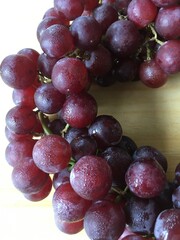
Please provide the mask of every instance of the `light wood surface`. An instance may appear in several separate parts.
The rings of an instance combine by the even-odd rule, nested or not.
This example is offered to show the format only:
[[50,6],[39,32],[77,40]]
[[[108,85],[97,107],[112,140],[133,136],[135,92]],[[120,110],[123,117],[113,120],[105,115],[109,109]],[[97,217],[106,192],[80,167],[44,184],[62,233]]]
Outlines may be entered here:
[[[169,165],[167,174],[169,179],[173,180],[174,171],[176,164],[180,162],[180,73],[170,77],[167,83],[164,87],[157,89],[150,89],[146,87],[139,82],[129,83],[118,83],[108,88],[104,88],[93,86],[90,92],[96,98],[99,108],[98,114],[108,114],[112,115],[118,119],[122,126],[124,134],[129,136],[136,142],[138,146],[145,145],[151,145],[157,148],[167,157]],[[30,202],[23,197],[21,193],[14,188],[11,181],[11,173],[12,169],[7,163],[4,156],[5,149],[8,143],[4,134],[4,128],[5,124],[4,119],[6,113],[13,105],[11,98],[11,90],[0,81],[0,104],[1,102],[0,128],[1,132],[0,137],[0,148],[1,152],[0,171],[0,239],[5,240],[51,240],[84,240],[88,239],[83,231],[77,235],[71,236],[61,233],[56,227],[54,223],[52,207],[51,202],[53,191],[49,197],[42,201],[37,203]],[[0,63],[6,55],[14,53],[25,47],[31,47],[39,50],[39,46],[36,39],[35,30],[46,9],[52,6],[53,1],[49,0],[37,0],[27,1],[17,0],[14,2],[5,1],[0,3],[0,25],[1,29],[0,52]]]

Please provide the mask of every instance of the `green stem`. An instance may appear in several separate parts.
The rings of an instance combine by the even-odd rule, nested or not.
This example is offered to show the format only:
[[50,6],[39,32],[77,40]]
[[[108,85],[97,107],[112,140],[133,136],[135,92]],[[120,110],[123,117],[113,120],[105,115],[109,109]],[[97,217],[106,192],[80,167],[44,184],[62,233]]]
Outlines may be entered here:
[[61,131],[62,136],[64,137],[64,135],[67,131],[70,126],[69,124],[66,124],[65,128]]
[[48,128],[47,123],[47,118],[43,113],[39,111],[38,113],[38,117],[40,121],[45,134],[48,135],[52,134],[52,131]]

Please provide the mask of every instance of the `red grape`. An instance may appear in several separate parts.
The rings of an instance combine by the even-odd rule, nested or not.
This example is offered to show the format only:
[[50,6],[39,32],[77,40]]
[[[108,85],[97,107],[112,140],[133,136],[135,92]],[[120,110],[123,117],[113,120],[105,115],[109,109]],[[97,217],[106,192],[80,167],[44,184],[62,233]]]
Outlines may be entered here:
[[43,171],[49,173],[54,173],[58,172],[67,167],[68,164],[70,160],[71,154],[71,149],[69,144],[65,139],[60,136],[51,134],[53,135],[47,135],[38,140],[35,145],[33,149],[33,158],[36,165]]
[[111,170],[106,160],[100,157],[94,156],[84,156],[77,161],[70,174],[70,182],[74,190],[83,198],[90,200],[97,200],[102,198],[106,196],[111,187],[112,181],[112,175]]

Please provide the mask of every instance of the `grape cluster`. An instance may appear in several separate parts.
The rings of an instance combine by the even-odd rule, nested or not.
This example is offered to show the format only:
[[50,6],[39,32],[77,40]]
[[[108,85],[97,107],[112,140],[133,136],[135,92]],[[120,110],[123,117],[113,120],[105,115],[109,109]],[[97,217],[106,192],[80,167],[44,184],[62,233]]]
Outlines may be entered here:
[[9,142],[5,154],[8,164],[12,166],[12,181],[15,187],[28,199],[32,201],[40,201],[47,197],[53,189],[53,197],[52,201],[55,223],[60,230],[68,234],[76,234],[84,228],[89,239],[100,240],[157,239],[180,239],[180,164],[176,166],[173,182],[168,181],[166,174],[168,166],[166,157],[157,149],[151,146],[142,146],[138,147],[132,139],[124,134],[120,122],[111,115],[98,115],[98,108],[97,103],[93,96],[88,92],[93,82],[103,86],[108,86],[116,81],[132,81],[138,78],[146,85],[153,88],[159,87],[165,84],[170,74],[174,74],[180,72],[180,0],[128,0],[124,1],[112,0],[54,0],[54,7],[47,10],[37,28],[37,38],[42,50],[41,54],[31,48],[24,48],[17,53],[5,57],[0,66],[0,71],[2,79],[9,87],[13,88],[12,98],[15,106],[7,112],[5,133]]

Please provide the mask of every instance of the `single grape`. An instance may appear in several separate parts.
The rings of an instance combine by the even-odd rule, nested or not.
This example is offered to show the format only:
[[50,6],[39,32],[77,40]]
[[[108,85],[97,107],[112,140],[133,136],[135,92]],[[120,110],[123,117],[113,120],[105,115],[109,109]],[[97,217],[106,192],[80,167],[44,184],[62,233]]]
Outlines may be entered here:
[[158,50],[156,54],[155,60],[160,66],[163,70],[165,72],[168,74],[174,74],[180,72],[180,40],[169,40],[163,44]]
[[95,139],[90,136],[79,136],[72,140],[70,144],[71,146],[72,151],[72,155],[73,159],[78,160],[82,157],[86,155],[96,155],[97,149],[97,144],[95,140]]
[[104,200],[100,200],[102,201],[97,201],[93,203],[86,213],[84,220],[84,228],[86,233],[90,239],[102,240],[103,239],[114,240],[119,238],[123,232],[125,227],[125,217],[124,212],[121,207],[118,206],[120,205]]
[[66,168],[64,169],[59,172],[54,174],[53,179],[53,185],[54,189],[56,189],[62,184],[66,182],[70,182],[70,170],[69,172],[67,168]]
[[71,25],[70,30],[75,42],[76,47],[83,50],[91,50],[96,48],[100,42],[101,41],[102,33],[101,27],[99,23],[96,21],[94,17],[90,16],[80,16],[73,21]]
[[94,9],[93,14],[93,15],[96,20],[100,25],[102,29],[102,32],[105,33],[108,27],[114,22],[118,20],[118,13],[116,9],[110,5],[107,4],[103,4]]
[[73,94],[68,97],[65,102],[61,111],[62,111],[62,116],[65,121],[72,127],[79,128],[84,128],[91,124],[94,120],[97,114],[97,103],[93,96],[88,93],[84,92],[82,92],[78,94]]
[[28,87],[32,85],[35,80],[37,76],[37,67],[28,57],[21,54],[12,54],[14,55],[9,55],[2,60],[0,67],[0,72],[2,79],[9,87],[19,89],[23,89]]
[[73,142],[71,141],[77,137],[82,136],[87,136],[88,134],[88,128],[75,128],[69,127],[67,131],[64,136],[64,137],[69,143]]
[[126,183],[130,190],[132,192],[137,196],[143,198],[151,198],[159,195],[164,189],[166,182],[166,175],[163,169],[157,161],[152,159],[142,159],[144,160],[139,160],[132,163],[128,169],[126,173],[125,178]]
[[[147,1],[141,0],[132,0],[129,4],[127,9],[128,17],[131,21],[135,23],[138,28],[143,28],[147,26],[149,24],[155,20],[156,16],[158,11],[157,8],[151,0],[145,0]],[[146,9],[146,11],[143,10]]]
[[117,119],[110,115],[99,115],[89,127],[88,132],[89,130],[89,135],[93,137],[96,141],[99,149],[105,149],[106,147],[113,146],[119,143],[122,137],[122,128],[120,124]]
[[51,77],[52,71],[55,64],[59,59],[60,58],[56,58],[50,57],[44,53],[40,54],[40,55],[38,59],[38,69],[41,75],[50,79]]
[[101,199],[106,196],[111,187],[112,181],[112,173],[110,167],[106,161],[106,160],[100,157],[96,156],[84,156],[77,161],[70,174],[70,182],[73,188],[77,193],[79,195],[83,198],[90,200],[96,200]]
[[62,107],[64,103],[66,98],[64,94],[60,93],[53,85],[52,83],[46,83],[37,88],[35,93],[34,96],[34,100],[37,108],[41,111],[45,113],[50,114],[57,113]]
[[85,215],[86,211],[87,211],[91,204],[91,201],[86,200],[81,197],[74,191],[69,182],[64,182],[66,183],[61,184],[55,191],[53,195],[52,204],[54,212],[55,215],[59,217],[61,221],[72,222],[79,221],[83,219]]
[[46,181],[39,191],[36,193],[24,194],[24,197],[29,200],[34,202],[41,201],[47,197],[48,197],[51,191],[52,187],[52,181],[50,176],[49,175]]
[[23,193],[28,194],[36,193],[40,190],[47,180],[48,178],[48,174],[40,170],[34,163],[33,159],[31,158],[23,162],[23,164],[18,165],[13,168],[12,175],[12,181],[14,185],[17,189]]
[[33,154],[33,158],[36,165],[43,171],[49,173],[54,173],[58,172],[67,167],[68,164],[70,160],[71,154],[71,149],[69,144],[65,139],[60,136],[51,134],[52,135],[46,135],[39,139],[34,146],[32,154]]
[[156,220],[154,229],[154,233],[156,240],[178,240],[180,235],[180,209],[169,209],[162,211],[158,216]]
[[125,175],[128,168],[132,162],[132,158],[125,150],[118,147],[109,147],[103,151],[100,155],[102,157],[107,161],[111,168],[112,172],[112,174],[113,184],[116,185],[122,189],[125,188],[126,184],[125,183]]
[[163,70],[157,63],[154,59],[143,62],[143,63],[140,64],[139,73],[139,77],[142,83],[149,87],[154,88],[162,87],[167,81],[168,79],[168,74],[166,74]]
[[136,150],[137,149],[137,145],[133,139],[128,136],[124,135],[122,135],[121,141],[116,145],[121,148],[122,148],[126,151],[132,156]]
[[56,88],[63,94],[67,94],[78,93],[85,89],[88,83],[88,73],[84,63],[80,60],[77,58],[71,58],[65,57],[67,58],[63,58],[56,62],[56,63],[53,68],[52,73],[52,82],[55,87]]
[[74,49],[74,42],[73,37],[71,34],[71,33],[67,27],[60,24],[55,24],[49,27],[45,30],[43,32],[40,39],[40,45],[44,53],[46,53],[49,57],[60,58],[73,51]]
[[74,222],[70,222],[62,221],[59,217],[59,216],[55,214],[54,219],[55,219],[55,223],[58,229],[62,232],[70,235],[79,233],[84,228],[83,225],[84,221],[82,220]]
[[62,12],[67,19],[69,20],[73,20],[77,18],[77,17],[81,15],[84,9],[84,1],[82,0],[54,0],[54,8],[55,8],[57,12]]
[[32,109],[26,106],[15,106],[8,111],[6,115],[6,124],[9,129],[14,132],[18,134],[27,134],[32,133],[37,123],[37,118],[35,112],[32,111]]
[[111,70],[113,63],[112,56],[109,50],[102,45],[101,44],[97,46],[97,48],[91,51],[85,51],[85,55],[87,55],[87,59],[86,57],[84,61],[86,67],[89,71],[92,76],[104,76]]
[[61,133],[65,127],[66,125],[66,124],[63,119],[59,118],[55,119],[51,121],[48,123],[48,127],[52,132],[54,134],[61,135]]
[[132,232],[137,233],[144,235],[148,235],[153,234],[154,226],[156,219],[158,215],[161,211],[161,207],[160,203],[156,201],[156,198],[144,199],[133,195],[133,196],[127,199],[125,207],[126,221],[126,222],[128,226]]
[[114,71],[114,77],[118,80],[116,81],[123,82],[127,82],[137,80],[139,67],[139,62],[137,60],[133,59],[123,59],[123,60],[118,62],[115,66]]
[[134,153],[133,156],[133,160],[136,161],[140,160],[142,161],[144,159],[153,159],[155,160],[161,165],[165,172],[166,172],[168,167],[168,163],[167,159],[159,150],[154,147],[145,145],[145,146],[138,147]]
[[167,40],[170,39],[178,39],[180,36],[180,28],[179,24],[180,20],[180,6],[173,6],[171,7],[161,8],[158,12],[155,23],[155,29],[160,36]]
[[129,20],[121,20],[123,19],[116,21],[110,25],[106,32],[105,37],[105,42],[106,46],[110,49],[112,53],[119,57],[128,57],[136,52],[140,44],[140,34],[134,23]]
[[36,142],[35,140],[31,139],[22,138],[22,139],[11,141],[7,146],[5,150],[5,157],[8,164],[14,167],[18,165],[22,164],[31,157],[32,157],[32,151],[34,146]]

